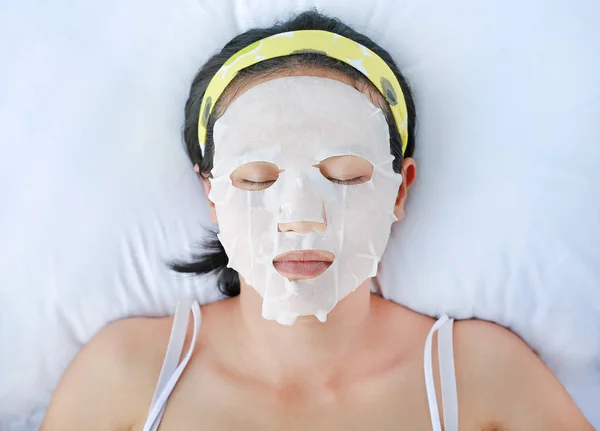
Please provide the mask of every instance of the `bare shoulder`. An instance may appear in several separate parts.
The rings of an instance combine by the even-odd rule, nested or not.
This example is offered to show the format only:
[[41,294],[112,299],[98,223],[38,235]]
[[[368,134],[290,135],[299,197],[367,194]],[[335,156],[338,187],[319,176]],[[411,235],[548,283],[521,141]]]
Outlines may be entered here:
[[111,375],[116,377],[127,376],[129,380],[142,385],[148,380],[155,383],[166,351],[173,319],[172,317],[154,318],[140,318],[123,319],[112,323],[101,330],[84,348],[80,354],[83,356],[86,349],[90,349],[90,353],[85,354],[84,359],[90,366],[96,367],[101,363],[105,363],[108,371]]
[[471,320],[456,321],[454,325],[453,340],[457,382],[464,399],[472,399],[478,411],[485,411],[489,408],[488,401],[496,397],[507,384],[507,378],[521,372],[521,368],[545,368],[545,366],[523,340],[511,331],[497,324],[487,321],[471,319]]
[[98,332],[81,350],[66,370],[53,396],[42,427],[43,431],[81,429],[103,429],[112,430],[129,429],[133,423],[148,407],[158,376],[168,342],[172,318],[129,318],[111,323]]
[[537,361],[537,357],[533,351],[521,338],[511,331],[497,324],[488,321],[472,319],[468,320],[457,321],[454,326],[454,344],[457,354],[472,365],[487,364],[513,366],[516,361]]
[[511,331],[494,323],[480,320],[457,321],[454,330],[454,341],[457,384],[459,392],[459,410],[466,411],[501,428],[559,430],[591,430],[591,428],[563,386],[531,348],[518,336]]
[[116,360],[114,366],[129,368],[132,363],[132,359],[151,358],[153,353],[165,352],[173,320],[173,317],[153,318],[138,317],[125,319],[113,322],[102,329],[90,342],[86,347],[92,348],[113,355]]
[[464,384],[476,386],[479,392],[482,387],[481,382],[487,382],[490,391],[497,395],[500,389],[510,383],[512,378],[519,378],[526,374],[534,373],[549,381],[556,380],[544,363],[523,339],[508,329],[492,322],[481,320],[472,319],[468,320],[457,321],[454,326],[454,337],[453,341],[457,366],[457,375],[462,378]]

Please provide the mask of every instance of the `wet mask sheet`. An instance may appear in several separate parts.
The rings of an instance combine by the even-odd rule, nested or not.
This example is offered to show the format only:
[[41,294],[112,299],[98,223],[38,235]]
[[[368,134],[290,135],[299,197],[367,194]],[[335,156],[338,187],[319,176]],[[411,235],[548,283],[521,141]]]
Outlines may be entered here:
[[[298,316],[315,315],[322,323],[337,303],[368,279],[374,276],[388,240],[392,223],[396,220],[393,210],[402,176],[392,170],[388,127],[383,114],[366,96],[349,85],[327,78],[303,76],[293,76],[274,79],[253,87],[234,100],[214,126],[215,153],[209,198],[215,205],[219,227],[219,237],[229,258],[228,266],[236,270],[263,298],[262,316],[290,326]],[[316,277],[294,280],[280,274],[272,263],[275,257],[295,250],[319,250],[334,254],[333,263]],[[352,171],[345,168],[323,169],[324,165],[350,159],[339,156],[355,156],[363,166],[368,162],[371,175],[352,182]],[[238,175],[248,167],[258,165],[271,167],[268,178],[253,173]]]

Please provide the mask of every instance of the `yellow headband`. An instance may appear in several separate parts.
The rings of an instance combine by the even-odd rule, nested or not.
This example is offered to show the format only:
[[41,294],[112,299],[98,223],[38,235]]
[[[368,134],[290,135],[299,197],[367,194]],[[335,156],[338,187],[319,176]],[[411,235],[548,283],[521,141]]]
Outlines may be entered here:
[[303,53],[318,53],[341,61],[355,68],[368,78],[384,96],[390,107],[402,140],[402,153],[405,153],[408,139],[407,118],[407,109],[403,93],[397,78],[385,61],[372,51],[360,44],[352,40],[330,32],[318,30],[299,30],[274,35],[258,41],[239,51],[227,60],[211,80],[204,95],[199,112],[198,136],[202,154],[204,155],[208,123],[212,111],[218,99],[239,71],[262,61],[289,55]]

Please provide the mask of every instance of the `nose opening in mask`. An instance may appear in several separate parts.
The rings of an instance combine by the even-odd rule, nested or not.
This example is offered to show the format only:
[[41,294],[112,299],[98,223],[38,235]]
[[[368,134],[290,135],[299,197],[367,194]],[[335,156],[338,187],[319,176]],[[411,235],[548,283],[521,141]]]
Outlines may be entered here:
[[[310,230],[322,231],[326,224],[326,220],[324,208],[324,202],[319,189],[309,179],[307,172],[289,169],[283,177],[279,197],[278,231],[283,232],[298,229],[302,231],[307,229]],[[308,226],[305,222],[312,222]]]
[[[305,211],[297,215],[297,221],[291,221],[281,222],[277,224],[277,232],[295,232],[301,234],[307,233],[313,231],[321,233],[325,232],[327,225],[327,221],[324,204],[321,202],[321,213],[319,217],[315,217],[316,216]],[[285,212],[282,206],[279,210],[280,216]],[[293,215],[294,212],[288,211],[288,215]],[[314,221],[315,218],[320,219],[320,221]]]
[[311,231],[315,231],[321,233],[325,231],[326,227],[326,222],[291,222],[287,223],[278,223],[278,232],[294,232],[302,234],[307,233]]

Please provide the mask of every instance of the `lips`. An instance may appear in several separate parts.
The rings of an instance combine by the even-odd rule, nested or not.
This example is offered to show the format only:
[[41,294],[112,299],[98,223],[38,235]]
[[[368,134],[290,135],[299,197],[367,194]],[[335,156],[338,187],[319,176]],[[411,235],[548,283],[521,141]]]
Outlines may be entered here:
[[324,272],[332,263],[334,259],[333,253],[319,250],[302,250],[300,251],[291,251],[278,256],[273,260],[273,264],[276,270],[282,275],[288,278],[298,279],[307,278],[312,278],[317,276]]

